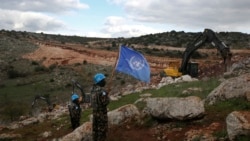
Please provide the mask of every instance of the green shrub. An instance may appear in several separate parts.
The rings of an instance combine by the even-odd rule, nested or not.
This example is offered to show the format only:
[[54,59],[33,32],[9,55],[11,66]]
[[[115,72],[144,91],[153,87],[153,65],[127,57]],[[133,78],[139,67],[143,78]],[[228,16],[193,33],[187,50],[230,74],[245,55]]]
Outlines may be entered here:
[[19,77],[19,72],[15,70],[12,69],[7,72],[8,78],[12,79],[18,77]]
[[84,65],[88,63],[87,62],[85,59],[83,62]]
[[222,130],[214,132],[213,135],[214,136],[219,139],[222,138],[226,138],[227,136],[227,131],[224,127]]
[[38,66],[37,67],[36,66],[34,70],[35,72],[39,72],[48,71],[46,70],[48,69],[43,66]]
[[49,66],[49,68],[51,71],[55,69],[57,66],[57,64],[53,64]]
[[55,81],[52,77],[50,80],[50,82],[54,82]]
[[237,136],[235,139],[235,141],[249,141],[250,137],[250,135],[239,135],[241,136]]
[[31,65],[39,65],[39,63],[35,61],[33,61],[32,60]]
[[215,112],[216,111],[220,112],[222,111],[228,113],[232,111],[243,110],[250,110],[250,103],[244,98],[231,98],[233,99],[229,99],[225,101],[217,102],[216,104],[212,105],[207,105],[207,110],[210,110]]
[[75,63],[74,66],[80,66],[82,64],[79,63]]
[[124,79],[123,81],[122,79],[120,82],[121,85],[124,85],[125,83]]
[[18,70],[11,69],[7,71],[8,78],[13,79],[19,77],[23,77],[27,76],[27,74],[16,71]]
[[25,104],[21,102],[15,102],[12,100],[7,100],[8,102],[8,104],[1,107],[4,109],[1,111],[2,120],[3,119],[6,121],[11,121],[11,122],[19,119],[20,116],[23,115],[27,114],[27,111],[26,104]]

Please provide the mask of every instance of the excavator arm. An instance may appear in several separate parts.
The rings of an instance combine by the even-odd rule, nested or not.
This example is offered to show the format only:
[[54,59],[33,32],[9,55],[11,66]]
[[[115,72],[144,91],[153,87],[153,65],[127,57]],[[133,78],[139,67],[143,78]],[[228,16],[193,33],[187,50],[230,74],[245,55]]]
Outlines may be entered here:
[[226,46],[224,42],[220,41],[215,34],[211,29],[205,29],[203,33],[199,35],[193,43],[188,45],[186,49],[183,54],[183,58],[179,70],[182,74],[188,74],[190,73],[188,67],[188,63],[190,59],[190,58],[195,51],[206,43],[211,43],[214,47],[218,48],[217,49],[220,53],[224,60],[224,64],[225,64],[229,63],[231,59],[231,55],[230,48]]
[[48,110],[51,111],[53,110],[53,106],[50,101],[50,98],[45,96],[36,95],[32,103],[32,109],[34,107],[38,100],[42,100],[45,101],[48,106]]
[[73,85],[72,83],[73,87],[73,94],[75,92],[75,88],[78,88],[81,92],[82,101],[80,102],[86,103],[90,103],[90,95],[86,94],[83,89],[83,87],[78,81],[74,80],[72,80]]

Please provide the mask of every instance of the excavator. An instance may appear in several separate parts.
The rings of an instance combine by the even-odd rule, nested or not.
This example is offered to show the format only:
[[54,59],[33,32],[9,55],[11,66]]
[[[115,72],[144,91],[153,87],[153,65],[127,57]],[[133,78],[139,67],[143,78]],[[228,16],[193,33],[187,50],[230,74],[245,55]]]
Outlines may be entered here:
[[[44,96],[39,95],[35,95],[34,100],[33,99],[31,106],[32,104],[32,108],[34,108],[38,102],[38,99],[40,102],[40,100],[45,102],[46,103],[48,107],[48,111],[51,112],[55,106],[56,105],[51,103],[49,95],[42,95]],[[72,80],[73,91],[72,92],[73,94],[76,90],[77,87],[80,90],[81,94],[81,98],[82,98],[84,99],[80,101],[83,103],[90,103],[91,99],[90,95],[89,94],[85,94],[84,90],[83,92],[83,88],[82,86],[78,81],[74,80]]]
[[224,60],[225,69],[229,63],[230,65],[232,53],[230,52],[230,48],[223,42],[219,40],[214,31],[210,29],[204,29],[204,32],[199,35],[194,41],[193,43],[189,44],[188,45],[184,52],[182,57],[182,61],[180,66],[178,69],[178,62],[172,62],[170,63],[168,68],[164,69],[164,73],[165,72],[167,76],[176,77],[187,74],[193,77],[197,77],[198,75],[198,63],[194,62],[189,62],[190,58],[195,51],[201,47],[206,43],[210,43],[215,47],[217,48],[221,55]]
[[79,89],[81,93],[81,98],[83,99],[79,100],[83,103],[90,103],[91,99],[90,95],[84,92],[83,87],[79,82],[73,79],[72,80],[72,84],[73,88],[72,93],[74,93],[76,88],[78,88]]
[[48,107],[48,111],[50,112],[53,110],[54,106],[54,105],[51,104],[50,100],[49,95],[39,96],[41,95],[36,95],[32,103],[32,108],[34,108],[36,103],[39,101],[37,100],[41,100],[45,102],[46,102],[46,103]]

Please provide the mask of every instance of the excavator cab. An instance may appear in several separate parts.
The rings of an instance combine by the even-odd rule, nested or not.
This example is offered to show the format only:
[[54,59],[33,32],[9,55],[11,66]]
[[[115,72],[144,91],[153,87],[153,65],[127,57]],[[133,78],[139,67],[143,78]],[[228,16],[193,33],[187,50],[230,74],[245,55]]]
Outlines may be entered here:
[[198,75],[198,63],[196,62],[189,62],[187,66],[187,72],[190,76],[195,77],[199,76]]

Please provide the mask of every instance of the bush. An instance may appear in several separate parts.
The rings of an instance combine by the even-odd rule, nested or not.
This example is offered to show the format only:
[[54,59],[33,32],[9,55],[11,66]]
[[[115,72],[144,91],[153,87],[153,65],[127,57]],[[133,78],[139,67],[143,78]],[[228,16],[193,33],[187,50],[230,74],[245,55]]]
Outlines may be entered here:
[[54,82],[55,81],[52,77],[50,80],[50,82]]
[[85,59],[83,62],[84,65],[88,63],[87,62]]
[[53,64],[49,66],[49,69],[52,70],[56,68],[57,66],[57,64]]
[[48,70],[44,67],[42,66],[39,66],[35,67],[34,71],[37,72],[46,71]]
[[4,119],[6,121],[10,121],[12,122],[18,120],[21,115],[23,115],[27,114],[27,108],[24,106],[28,106],[24,104],[26,103],[19,102],[15,102],[8,99],[5,100],[7,100],[5,105],[3,107],[2,105],[1,118]]
[[125,83],[124,79],[123,81],[122,79],[120,82],[121,85],[124,85]]
[[32,61],[31,64],[34,65],[39,65],[39,63],[35,61]]
[[7,72],[8,78],[12,79],[15,78],[19,77],[19,73],[15,70],[12,69]]
[[19,72],[13,69],[10,70],[9,69],[7,73],[8,77],[8,78],[13,79],[19,77],[23,77],[27,76],[27,74]]

